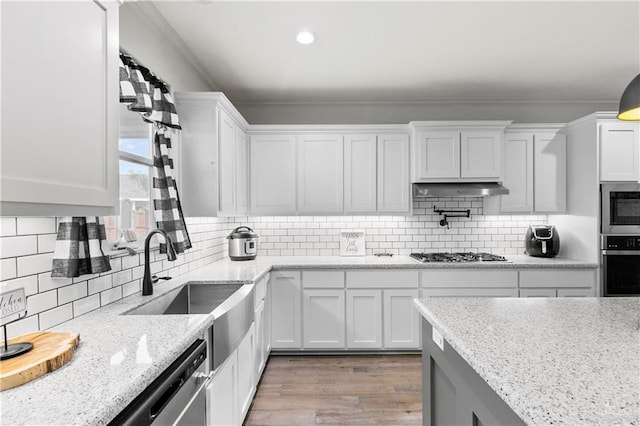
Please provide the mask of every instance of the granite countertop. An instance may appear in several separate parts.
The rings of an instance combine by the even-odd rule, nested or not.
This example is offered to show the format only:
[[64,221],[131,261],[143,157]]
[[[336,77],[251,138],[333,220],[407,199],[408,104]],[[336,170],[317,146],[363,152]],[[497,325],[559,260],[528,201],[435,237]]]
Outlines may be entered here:
[[591,424],[613,424],[640,425],[640,298],[537,298],[531,299],[431,298],[415,300],[415,305],[424,317],[509,406],[518,415],[528,424],[580,425]]
[[[215,320],[215,311],[209,315],[126,316],[121,314],[150,301],[153,297],[143,296],[139,293],[54,327],[52,331],[76,332],[80,334],[80,343],[71,361],[60,369],[19,387],[1,392],[2,414],[2,424],[106,424],[114,417],[144,389],[206,330]],[[521,256],[509,256],[511,263],[491,262],[468,264],[423,264],[407,256],[394,256],[390,258],[321,256],[297,257],[272,257],[258,256],[257,260],[237,262],[224,259],[155,286],[155,297],[177,288],[189,281],[205,281],[217,283],[237,283],[250,284],[272,270],[299,269],[355,269],[359,268],[410,269],[449,267],[481,268],[548,268],[597,267],[596,264],[566,259],[544,259]]]

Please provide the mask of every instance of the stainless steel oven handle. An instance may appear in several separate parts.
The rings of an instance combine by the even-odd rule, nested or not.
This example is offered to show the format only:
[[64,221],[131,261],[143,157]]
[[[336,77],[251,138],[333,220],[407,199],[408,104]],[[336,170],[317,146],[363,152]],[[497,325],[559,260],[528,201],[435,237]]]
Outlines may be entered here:
[[631,255],[640,256],[640,250],[602,250],[602,254],[606,256],[607,255]]

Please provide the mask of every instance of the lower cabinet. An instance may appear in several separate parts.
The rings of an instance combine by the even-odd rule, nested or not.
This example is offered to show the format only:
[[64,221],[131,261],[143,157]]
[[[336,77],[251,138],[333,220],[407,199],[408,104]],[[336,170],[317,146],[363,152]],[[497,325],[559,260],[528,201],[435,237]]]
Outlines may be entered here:
[[271,303],[271,347],[274,349],[301,349],[302,345],[301,336],[301,322],[302,318],[300,272],[298,271],[273,271],[269,282]]
[[420,324],[419,317],[413,305],[413,300],[419,296],[418,289],[393,289],[393,290],[383,290],[384,322],[384,347],[388,349],[395,349],[420,348]]
[[213,379],[207,389],[207,414],[208,416],[206,424],[212,426],[221,426],[236,425],[240,424],[239,419],[238,367],[237,349],[218,369]]
[[237,350],[238,364],[238,396],[240,418],[243,420],[250,406],[255,391],[254,370],[255,338],[255,322],[238,346]]
[[323,289],[303,290],[303,344],[304,348],[315,349],[345,349],[345,290]]
[[347,298],[346,303],[347,319],[346,317],[347,337],[347,347],[357,349],[377,349],[382,348],[382,299],[380,290],[372,290],[356,289],[346,291]]
[[522,270],[519,277],[520,297],[591,297],[596,295],[596,269],[562,269],[558,268],[551,270]]

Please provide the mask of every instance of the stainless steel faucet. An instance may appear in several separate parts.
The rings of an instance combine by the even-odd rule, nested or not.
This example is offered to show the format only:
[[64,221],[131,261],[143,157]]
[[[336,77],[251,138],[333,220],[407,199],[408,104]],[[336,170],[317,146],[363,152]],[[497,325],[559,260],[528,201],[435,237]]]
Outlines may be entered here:
[[170,279],[170,277],[163,277],[159,278],[155,276],[152,277],[150,273],[150,253],[149,246],[151,237],[157,233],[163,235],[166,241],[167,251],[167,259],[170,261],[175,261],[177,257],[172,240],[168,234],[163,229],[155,229],[150,231],[145,240],[145,255],[144,274],[142,286],[142,295],[144,296],[153,294],[153,284],[157,282],[160,279]]

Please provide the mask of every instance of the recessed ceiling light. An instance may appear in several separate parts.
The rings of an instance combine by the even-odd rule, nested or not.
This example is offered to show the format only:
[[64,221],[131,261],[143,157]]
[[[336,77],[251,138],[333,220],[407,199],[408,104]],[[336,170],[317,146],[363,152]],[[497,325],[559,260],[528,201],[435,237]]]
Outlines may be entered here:
[[313,33],[309,31],[300,31],[296,36],[296,38],[297,42],[301,44],[306,45],[313,43],[315,39],[315,37]]

